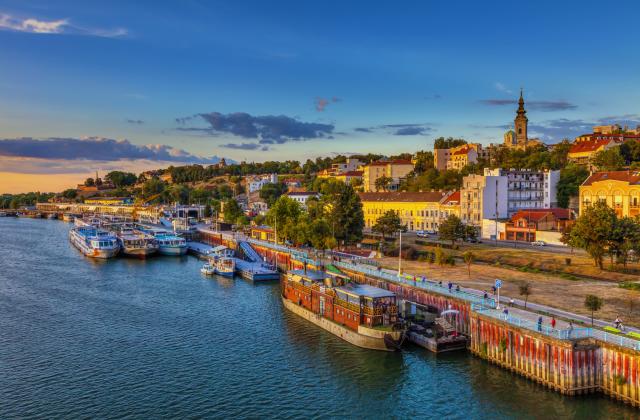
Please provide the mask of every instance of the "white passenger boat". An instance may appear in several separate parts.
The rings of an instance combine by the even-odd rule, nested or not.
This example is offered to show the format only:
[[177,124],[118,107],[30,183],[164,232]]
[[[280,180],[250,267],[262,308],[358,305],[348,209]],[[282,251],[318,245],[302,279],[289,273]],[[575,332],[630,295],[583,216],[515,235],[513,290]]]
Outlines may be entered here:
[[73,227],[69,232],[69,238],[72,244],[88,257],[105,259],[114,257],[119,252],[120,248],[117,238],[113,235],[106,231],[89,226]]
[[164,229],[157,228],[144,225],[137,225],[139,230],[151,235],[156,239],[159,247],[158,254],[164,255],[175,256],[186,255],[188,249],[186,240],[180,236],[168,231]]

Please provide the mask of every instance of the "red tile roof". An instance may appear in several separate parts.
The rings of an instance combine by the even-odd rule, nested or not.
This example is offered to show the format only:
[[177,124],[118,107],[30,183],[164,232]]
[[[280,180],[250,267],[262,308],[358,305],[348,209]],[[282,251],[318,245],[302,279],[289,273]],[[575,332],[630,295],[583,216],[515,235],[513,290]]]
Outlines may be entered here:
[[366,192],[358,194],[362,202],[439,202],[444,196],[445,192],[439,191],[434,192]]
[[361,176],[363,175],[363,171],[347,171],[349,172],[345,172],[341,174],[338,175],[347,176]]
[[542,209],[536,208],[538,209],[522,209],[512,216],[511,220],[514,221],[521,218],[524,218],[530,221],[538,221],[551,213],[556,219],[565,220],[572,220],[572,212],[570,209],[558,208],[554,208]]
[[442,202],[442,204],[447,204],[460,203],[460,197],[461,199],[460,191],[455,191],[445,198]]
[[453,153],[453,155],[467,155],[471,149],[469,146],[466,146],[462,148]]
[[593,152],[597,151],[602,148],[606,146],[614,140],[610,139],[604,139],[602,140],[595,140],[583,141],[576,143],[572,144],[571,149],[570,147],[569,153],[574,153]]
[[612,171],[598,172],[594,173],[587,178],[582,185],[587,186],[591,185],[596,182],[611,180],[626,182],[632,185],[640,185],[640,171],[636,170],[629,170],[627,171]]

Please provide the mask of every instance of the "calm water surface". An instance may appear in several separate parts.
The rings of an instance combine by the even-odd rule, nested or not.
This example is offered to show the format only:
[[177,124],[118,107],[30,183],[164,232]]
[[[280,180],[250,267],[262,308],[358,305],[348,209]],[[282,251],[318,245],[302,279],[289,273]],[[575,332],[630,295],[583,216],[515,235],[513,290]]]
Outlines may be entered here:
[[277,284],[252,284],[240,279],[204,278],[199,272],[200,263],[194,257],[162,257],[143,261],[120,259],[99,262],[85,258],[67,242],[68,224],[58,221],[0,218],[0,418],[158,418],[175,417],[308,418],[331,417],[376,418],[635,418],[638,411],[601,397],[567,398],[463,353],[437,356],[414,346],[399,354],[361,350],[283,310]]

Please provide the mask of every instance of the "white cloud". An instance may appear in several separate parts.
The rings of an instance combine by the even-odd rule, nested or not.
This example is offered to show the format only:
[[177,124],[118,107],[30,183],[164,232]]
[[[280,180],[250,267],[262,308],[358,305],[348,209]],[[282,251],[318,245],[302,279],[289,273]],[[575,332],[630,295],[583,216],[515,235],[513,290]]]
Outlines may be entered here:
[[495,82],[494,87],[499,91],[510,94],[513,94],[513,91],[507,88],[503,83],[499,82]]
[[0,14],[0,30],[5,30],[28,33],[41,34],[65,34],[104,37],[112,38],[124,36],[128,34],[127,30],[123,28],[106,29],[94,28],[84,28],[72,25],[68,19],[64,19],[48,21],[32,18],[22,19],[6,14]]

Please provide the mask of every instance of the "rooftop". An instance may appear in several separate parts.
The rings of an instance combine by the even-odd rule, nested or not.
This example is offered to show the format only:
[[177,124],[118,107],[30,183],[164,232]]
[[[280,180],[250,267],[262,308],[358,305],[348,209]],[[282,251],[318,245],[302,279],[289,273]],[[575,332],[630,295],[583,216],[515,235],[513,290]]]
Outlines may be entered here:
[[390,164],[397,165],[411,165],[413,166],[412,162],[408,160],[404,160],[399,159],[395,160],[383,161],[370,162],[369,166],[385,166]]
[[444,197],[445,193],[441,191],[434,191],[430,192],[364,192],[358,194],[362,202],[438,202]]
[[632,185],[640,185],[640,171],[636,170],[629,170],[625,171],[612,171],[598,172],[594,173],[587,178],[581,186],[589,186],[596,182],[609,181],[611,180],[616,181],[627,182]]
[[394,297],[396,295],[394,293],[387,290],[365,284],[349,283],[345,286],[336,287],[335,290],[348,294],[355,296],[362,296],[366,297],[375,298]]

